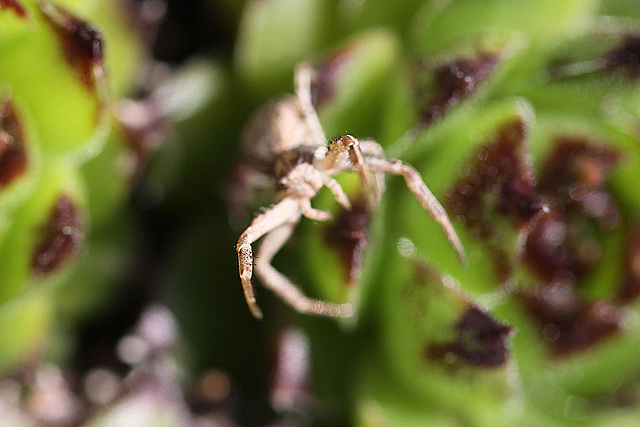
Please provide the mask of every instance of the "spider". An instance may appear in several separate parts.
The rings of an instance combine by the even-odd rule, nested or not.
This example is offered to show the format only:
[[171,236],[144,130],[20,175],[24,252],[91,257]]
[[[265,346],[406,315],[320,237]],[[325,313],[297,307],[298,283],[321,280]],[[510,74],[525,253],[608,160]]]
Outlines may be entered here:
[[339,204],[346,210],[352,209],[350,202],[340,185],[332,176],[344,171],[358,172],[373,208],[380,199],[384,188],[384,174],[401,175],[411,191],[423,207],[441,226],[463,265],[466,261],[461,243],[444,209],[428,188],[415,168],[399,160],[385,157],[381,146],[372,140],[360,140],[350,135],[339,136],[328,144],[311,99],[311,85],[313,70],[309,64],[304,63],[296,67],[294,75],[294,95],[286,95],[269,102],[259,109],[246,127],[242,140],[249,162],[259,171],[275,177],[278,190],[278,201],[256,217],[241,235],[236,246],[242,287],[248,307],[255,318],[262,319],[262,312],[257,303],[252,281],[254,262],[252,244],[264,236],[255,261],[255,273],[265,287],[270,289],[299,312],[336,317],[349,317],[354,313],[351,304],[335,304],[309,298],[285,276],[276,270],[271,264],[272,259],[289,238],[302,216],[319,221],[326,221],[332,218],[331,212],[314,209],[310,201],[323,186],[327,186]]

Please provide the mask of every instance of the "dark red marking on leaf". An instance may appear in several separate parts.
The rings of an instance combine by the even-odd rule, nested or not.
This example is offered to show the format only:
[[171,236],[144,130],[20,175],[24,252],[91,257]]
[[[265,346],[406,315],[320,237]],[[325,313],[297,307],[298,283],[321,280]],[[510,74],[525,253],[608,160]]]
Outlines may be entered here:
[[640,78],[640,34],[629,34],[619,47],[608,54],[605,58],[605,69],[610,70],[614,70],[622,68],[633,78]]
[[27,11],[18,0],[0,0],[0,9],[12,9],[17,16],[24,19],[27,15]]
[[96,90],[96,71],[102,67],[102,36],[99,30],[89,23],[78,18],[59,6],[49,3],[38,2],[40,9],[45,20],[54,30],[61,44],[65,60],[75,71],[80,81],[90,90]]
[[47,220],[43,227],[35,249],[32,264],[32,270],[34,274],[43,275],[51,273],[56,270],[77,253],[84,241],[84,225],[77,208],[69,196],[63,194],[57,200],[49,215]]
[[[541,196],[548,206],[548,212],[544,213],[531,231],[526,246],[525,261],[543,282],[531,291],[524,292],[521,296],[528,311],[539,323],[542,336],[549,346],[553,355],[562,356],[587,349],[620,330],[620,310],[610,301],[587,301],[577,292],[576,287],[600,263],[603,248],[598,235],[600,230],[610,230],[620,225],[620,215],[614,198],[607,189],[607,177],[620,160],[621,152],[603,144],[578,137],[559,137],[554,140],[554,148],[542,165],[539,187]],[[618,302],[634,299],[638,291],[638,276],[633,273],[633,263],[640,246],[640,239],[635,239],[632,234],[628,243],[627,266],[627,276],[619,289]]]
[[536,183],[532,168],[525,159],[525,125],[522,120],[518,119],[503,125],[491,141],[477,150],[465,176],[456,184],[452,192],[446,199],[446,204],[449,214],[456,217],[465,224],[475,238],[486,242],[490,247],[490,252],[493,256],[500,276],[504,280],[511,270],[510,258],[506,252],[502,240],[493,224],[496,214],[511,218],[515,228],[522,228],[544,208],[535,189]]
[[151,99],[136,101],[126,101],[118,104],[115,115],[119,125],[125,137],[126,144],[133,154],[133,158],[127,173],[132,182],[141,174],[152,155],[162,143],[166,136],[169,130],[169,121],[164,113],[162,113],[158,104],[155,100]]
[[348,67],[351,60],[352,54],[349,49],[343,49],[330,56],[327,60],[315,67],[315,74],[312,80],[311,91],[312,102],[315,108],[319,109],[326,103],[331,101],[335,95],[336,85],[338,80]]
[[[499,58],[498,53],[479,53],[475,58],[466,58],[438,66],[434,71],[433,83],[431,87],[433,95],[429,104],[420,111],[420,121],[424,126],[440,118],[446,110],[472,95],[494,70]],[[423,89],[418,91],[422,93]]]
[[640,226],[637,226],[629,232],[625,260],[625,276],[618,293],[616,302],[623,304],[627,304],[636,300],[640,294]]
[[611,229],[618,225],[619,215],[614,199],[609,193],[606,187],[606,179],[611,170],[618,164],[621,157],[620,151],[599,143],[591,142],[582,138],[559,137],[554,142],[555,149],[546,160],[543,166],[539,184],[540,192],[557,199],[565,206],[576,204],[585,215],[596,218],[603,228]]
[[475,161],[464,178],[458,182],[448,200],[449,211],[454,215],[459,215],[461,220],[480,237],[490,237],[494,231],[485,216],[487,207],[484,202],[486,193],[492,194],[496,199],[495,209],[500,213],[524,220],[531,218],[542,209],[542,205],[535,191],[536,184],[533,171],[525,160],[524,142],[525,130],[524,123],[518,119],[501,127],[491,142],[481,147],[473,157]]
[[414,278],[413,283],[420,286],[426,286],[433,283],[442,283],[442,277],[440,272],[429,264],[423,261],[414,260],[415,267]]
[[471,366],[482,368],[496,368],[502,366],[508,359],[509,352],[508,345],[508,338],[514,330],[510,327],[499,322],[487,313],[476,306],[470,306],[455,326],[456,336],[452,342],[447,344],[433,344],[428,346],[426,355],[435,360],[442,360],[449,353],[453,354],[460,360]]
[[640,402],[640,395],[639,397],[633,384],[629,384],[625,383],[624,385],[612,392],[597,396],[590,396],[588,400],[589,406],[599,411],[609,411],[617,409],[632,409],[637,407]]
[[446,288],[443,285],[443,279],[440,271],[433,267],[422,259],[413,256],[408,259],[413,270],[413,278],[405,283],[401,287],[400,296],[405,303],[408,310],[406,314],[417,323],[421,323],[424,319],[425,313],[428,313],[428,300],[423,297],[423,288],[429,288],[428,292],[438,298],[441,292],[444,292]]
[[350,211],[342,209],[336,220],[325,229],[325,240],[338,251],[342,262],[346,272],[346,283],[355,285],[358,281],[363,258],[368,242],[368,228],[370,217],[365,201],[360,198],[354,202]]
[[[597,264],[601,257],[601,244],[596,237],[597,229],[613,229],[619,224],[620,216],[614,199],[606,187],[606,177],[619,160],[620,152],[611,148],[576,138],[556,138],[554,150],[543,163],[539,187],[540,194],[548,206],[548,212],[542,215],[531,231],[526,246],[525,261],[545,283],[575,283],[587,275]],[[596,218],[596,223],[589,218]]]
[[0,100],[0,189],[8,185],[18,177],[25,173],[27,165],[27,161],[22,123],[16,113],[10,99]]
[[621,315],[619,309],[605,301],[586,302],[581,299],[569,285],[558,284],[554,285],[541,285],[531,292],[521,294],[520,296],[527,310],[537,321],[541,335],[555,356],[563,356],[585,350],[612,335],[620,330]]
[[595,228],[588,219],[578,215],[573,215],[551,199],[547,199],[548,211],[542,214],[533,227],[528,237],[524,259],[528,266],[546,283],[574,283],[585,277],[597,264],[601,256],[601,245],[595,235]]

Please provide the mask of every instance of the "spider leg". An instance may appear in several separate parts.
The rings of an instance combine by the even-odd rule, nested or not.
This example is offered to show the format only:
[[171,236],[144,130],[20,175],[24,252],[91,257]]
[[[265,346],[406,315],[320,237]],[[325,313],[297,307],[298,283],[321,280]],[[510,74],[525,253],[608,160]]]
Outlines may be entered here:
[[376,156],[383,157],[385,156],[384,151],[381,145],[372,139],[359,139],[360,146],[364,155],[367,156]]
[[313,70],[309,63],[301,63],[296,68],[294,74],[294,88],[296,96],[300,105],[303,116],[311,132],[314,145],[321,146],[325,146],[327,142],[322,126],[312,102],[311,85],[313,74]]
[[300,209],[303,215],[308,218],[313,220],[322,221],[327,221],[333,218],[330,212],[313,208],[309,199],[301,199],[300,202]]
[[456,251],[461,264],[465,267],[467,262],[461,241],[455,231],[445,210],[432,193],[424,182],[420,174],[414,167],[399,160],[381,157],[366,157],[367,164],[371,171],[376,172],[383,172],[395,175],[402,175],[408,187],[426,211],[430,213],[439,224],[445,233],[451,245]]
[[[380,157],[384,158],[385,156],[383,149],[375,140],[371,139],[364,139],[360,141],[360,145],[365,159],[371,157]],[[377,200],[380,201],[384,192],[386,187],[385,178],[385,172],[375,172],[374,175],[376,181],[377,191]]]
[[253,266],[254,258],[251,244],[266,234],[286,223],[293,221],[297,221],[300,215],[300,207],[299,200],[292,198],[285,198],[277,204],[273,206],[263,213],[257,216],[239,238],[236,248],[238,256],[239,269],[239,273],[246,302],[253,316],[259,319],[262,318],[262,313],[257,303],[253,286],[251,281],[253,273]]
[[360,176],[371,204],[375,206],[379,201],[379,192],[376,184],[376,180],[366,162],[359,140],[351,135],[344,135],[333,140],[330,144],[326,156],[318,162],[318,169],[332,175],[342,170],[350,170],[349,166],[344,164],[348,159]]
[[351,210],[352,206],[346,194],[338,182],[329,175],[323,172],[322,176],[323,184],[330,189],[335,198],[342,207],[346,210]]
[[291,221],[284,224],[275,229],[265,237],[259,249],[256,261],[256,274],[264,286],[270,289],[286,302],[299,312],[336,317],[350,317],[353,313],[353,307],[349,304],[334,304],[308,298],[285,276],[276,270],[271,264],[272,259],[284,244],[288,240],[297,224],[297,220]]

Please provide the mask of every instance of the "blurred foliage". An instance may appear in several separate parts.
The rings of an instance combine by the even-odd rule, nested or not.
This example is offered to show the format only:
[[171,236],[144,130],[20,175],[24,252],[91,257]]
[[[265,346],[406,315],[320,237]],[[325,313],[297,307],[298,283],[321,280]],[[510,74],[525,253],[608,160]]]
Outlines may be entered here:
[[[0,371],[0,389],[15,400],[0,401],[0,414],[20,425],[57,420],[58,425],[177,425],[198,421],[223,424],[508,426],[619,425],[638,417],[638,296],[640,292],[639,159],[640,117],[640,15],[633,0],[565,0],[556,2],[489,0],[404,1],[392,6],[385,0],[222,0],[173,2],[102,0],[96,2],[0,0]],[[292,92],[294,66],[308,60],[316,72],[311,94],[328,138],[346,134],[376,139],[389,155],[414,165],[448,212],[464,244],[469,266],[462,268],[438,225],[422,210],[400,177],[388,177],[384,199],[375,211],[341,211],[328,191],[322,190],[312,205],[333,211],[335,221],[321,224],[304,220],[273,264],[308,294],[331,301],[352,303],[358,310],[353,318],[336,320],[299,315],[259,288],[265,321],[255,322],[242,299],[234,244],[254,211],[273,202],[273,182],[261,182],[253,191],[240,148],[242,126],[266,99]],[[356,206],[364,199],[358,180],[346,173],[337,177]],[[49,392],[58,397],[50,407],[34,404]],[[91,388],[91,378],[100,378],[104,395]],[[55,407],[66,408],[67,417],[53,418]]]

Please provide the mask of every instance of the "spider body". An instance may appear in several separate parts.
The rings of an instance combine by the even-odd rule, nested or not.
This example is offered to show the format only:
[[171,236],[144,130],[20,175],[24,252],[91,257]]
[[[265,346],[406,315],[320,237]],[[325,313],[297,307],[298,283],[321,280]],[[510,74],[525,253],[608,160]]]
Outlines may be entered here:
[[303,65],[297,68],[295,75],[295,96],[287,95],[265,104],[249,123],[243,135],[243,144],[248,161],[259,171],[275,178],[278,192],[276,203],[256,217],[240,237],[236,247],[239,263],[239,272],[246,301],[252,314],[261,319],[262,313],[257,303],[252,283],[254,260],[252,243],[264,237],[255,261],[255,272],[264,286],[272,290],[299,312],[338,317],[352,316],[353,310],[350,304],[334,304],[309,298],[271,265],[271,260],[288,239],[302,216],[322,222],[331,219],[331,213],[312,208],[310,201],[323,186],[327,186],[343,209],[351,209],[351,205],[345,193],[333,176],[343,171],[351,171],[359,174],[372,206],[375,207],[384,188],[384,174],[389,173],[403,176],[409,188],[420,203],[440,224],[464,264],[462,246],[443,208],[431,193],[418,172],[411,166],[398,160],[385,157],[381,147],[373,140],[360,140],[350,135],[339,136],[328,144],[311,100],[312,69]]
[[312,154],[317,147],[313,145],[313,141],[310,129],[305,122],[297,98],[290,94],[269,102],[260,108],[246,127],[242,137],[243,151],[249,162],[258,169],[266,173],[272,173],[272,169],[277,160],[283,156],[293,158],[304,153]]

